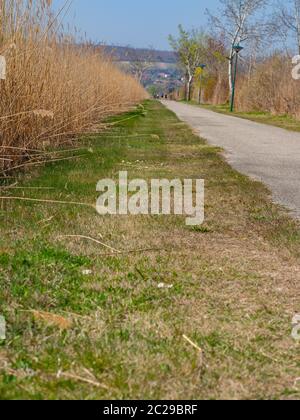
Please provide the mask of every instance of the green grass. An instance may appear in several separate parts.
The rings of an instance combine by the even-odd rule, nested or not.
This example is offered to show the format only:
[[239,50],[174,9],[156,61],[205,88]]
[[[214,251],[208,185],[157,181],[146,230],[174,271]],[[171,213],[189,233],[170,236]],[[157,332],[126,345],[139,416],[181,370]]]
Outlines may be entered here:
[[[5,399],[140,399],[214,399],[236,398],[280,399],[299,398],[299,346],[291,337],[291,322],[294,314],[300,310],[298,281],[300,249],[300,228],[286,213],[271,202],[266,188],[231,169],[221,158],[219,149],[209,146],[159,103],[149,101],[130,114],[113,119],[112,129],[96,137],[82,140],[82,157],[66,162],[48,164],[43,168],[17,176],[19,190],[3,190],[2,195],[94,204],[97,198],[96,183],[101,178],[118,178],[118,170],[128,170],[131,178],[204,178],[206,182],[206,219],[204,225],[193,229],[185,225],[185,218],[177,216],[162,217],[144,216],[100,217],[91,207],[10,200],[0,201],[0,312],[7,320],[7,339],[0,343],[0,398]],[[121,255],[111,255],[109,250],[91,241],[65,237],[64,235],[86,235],[122,251]],[[202,355],[184,339],[184,334],[202,349]],[[51,190],[30,190],[29,187],[51,187]],[[171,287],[159,288],[160,282]]]
[[270,125],[285,129],[292,131],[300,132],[300,121],[288,115],[273,115],[267,112],[254,111],[250,112],[243,112],[235,111],[231,113],[229,108],[229,104],[217,105],[210,105],[208,104],[204,105],[200,105],[194,101],[188,102],[182,101],[191,105],[198,106],[223,114],[237,117],[250,120],[256,122]]

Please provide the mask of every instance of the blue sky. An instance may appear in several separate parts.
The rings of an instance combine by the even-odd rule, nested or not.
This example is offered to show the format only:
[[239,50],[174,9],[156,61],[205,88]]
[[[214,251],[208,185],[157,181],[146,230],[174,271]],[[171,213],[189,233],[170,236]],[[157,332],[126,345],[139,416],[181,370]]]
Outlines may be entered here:
[[[65,21],[74,23],[81,31],[86,33],[87,37],[93,41],[104,42],[108,44],[129,45],[136,47],[146,47],[151,46],[162,49],[170,49],[167,38],[170,33],[176,33],[178,24],[181,23],[187,28],[193,28],[204,27],[207,20],[205,14],[206,8],[217,10],[218,0],[74,0],[72,7]],[[54,5],[56,8],[62,5],[66,0],[54,0]]]

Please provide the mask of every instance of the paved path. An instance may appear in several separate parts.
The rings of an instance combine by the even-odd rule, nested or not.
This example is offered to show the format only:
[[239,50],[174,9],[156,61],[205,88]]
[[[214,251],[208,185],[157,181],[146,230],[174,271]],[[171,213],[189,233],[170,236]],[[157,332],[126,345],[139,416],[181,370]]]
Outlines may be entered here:
[[243,119],[220,114],[198,107],[170,101],[163,101],[164,105],[177,114],[179,118],[187,123],[197,131],[203,138],[207,139],[210,144],[222,147],[225,151],[226,158],[231,165],[240,172],[265,183],[271,190],[275,201],[289,208],[296,217],[300,218],[300,133],[293,132]]

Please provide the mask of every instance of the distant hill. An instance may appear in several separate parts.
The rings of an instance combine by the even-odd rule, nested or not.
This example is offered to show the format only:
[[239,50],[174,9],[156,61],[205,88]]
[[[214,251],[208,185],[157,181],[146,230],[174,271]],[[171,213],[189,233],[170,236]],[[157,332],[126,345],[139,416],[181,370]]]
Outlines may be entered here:
[[[116,60],[126,62],[137,61],[137,56],[139,60],[151,61],[151,62],[175,64],[177,62],[177,58],[175,53],[171,51],[165,51],[146,49],[137,49],[129,47],[115,46],[104,46],[102,47],[106,54],[112,55]],[[151,58],[151,60],[148,59]]]
[[132,72],[131,63],[144,61],[152,64],[145,71],[142,77],[141,82],[146,89],[153,95],[163,95],[174,91],[178,89],[182,86],[182,80],[183,76],[182,71],[178,68],[177,63],[178,62],[176,54],[171,51],[166,51],[147,49],[138,49],[129,47],[117,46],[109,46],[99,45],[96,47],[106,54],[112,57],[114,61],[118,62],[122,69],[128,72]]

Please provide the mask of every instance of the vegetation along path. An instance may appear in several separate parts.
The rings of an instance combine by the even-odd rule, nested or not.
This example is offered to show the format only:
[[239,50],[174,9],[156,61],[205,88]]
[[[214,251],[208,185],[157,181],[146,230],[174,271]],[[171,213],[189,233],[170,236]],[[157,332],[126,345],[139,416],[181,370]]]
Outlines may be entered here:
[[[115,120],[111,130],[92,138],[84,139],[76,159],[47,164],[44,168],[20,177],[19,184],[10,189],[2,189],[1,196],[52,200],[44,203],[18,200],[0,200],[0,292],[1,314],[5,316],[7,324],[7,338],[0,342],[0,398],[65,399],[121,398],[125,399],[270,398],[286,399],[300,397],[299,343],[292,338],[292,319],[299,310],[300,248],[300,226],[270,201],[268,191],[261,183],[251,180],[232,169],[222,158],[218,148],[208,145],[158,102],[149,102],[131,113]],[[144,216],[100,217],[93,208],[51,202],[80,202],[95,205],[97,180],[109,177],[117,178],[119,170],[128,170],[130,178],[204,178],[206,182],[206,220],[204,225],[196,228],[187,227],[182,216]],[[198,118],[197,110],[191,108],[192,120]],[[239,137],[242,142],[245,131],[239,131]]]
[[198,107],[175,102],[166,102],[166,105],[200,134],[212,144],[224,148],[228,162],[236,169],[245,174],[263,182],[271,189],[275,201],[287,207],[293,211],[294,215],[300,218],[300,164],[300,133],[285,130],[280,128],[258,123],[244,119],[220,114]]

